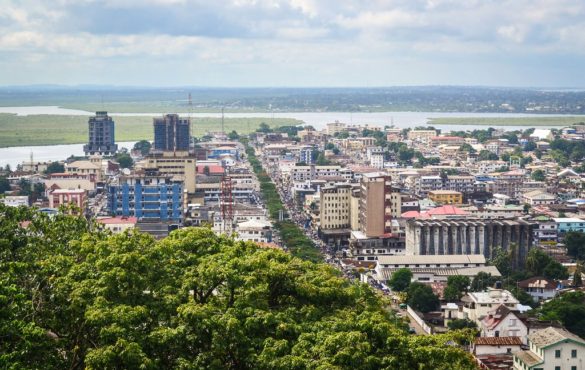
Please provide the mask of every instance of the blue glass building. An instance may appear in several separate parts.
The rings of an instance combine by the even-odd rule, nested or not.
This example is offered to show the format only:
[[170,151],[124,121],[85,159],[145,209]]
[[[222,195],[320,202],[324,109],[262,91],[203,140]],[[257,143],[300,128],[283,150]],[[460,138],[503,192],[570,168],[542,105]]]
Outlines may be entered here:
[[181,118],[176,114],[168,114],[160,118],[153,118],[154,132],[154,149],[162,151],[188,151],[190,146],[190,123],[189,119]]
[[172,181],[169,177],[155,176],[130,176],[128,177],[121,177],[119,184],[108,186],[108,207],[111,214],[117,216],[134,216],[143,221],[180,221],[182,217],[182,199],[183,187],[180,182]]

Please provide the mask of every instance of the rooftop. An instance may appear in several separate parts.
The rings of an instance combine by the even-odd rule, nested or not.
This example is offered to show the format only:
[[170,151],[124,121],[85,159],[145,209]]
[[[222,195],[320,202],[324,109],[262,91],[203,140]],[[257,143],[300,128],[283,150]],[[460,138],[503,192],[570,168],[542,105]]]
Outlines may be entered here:
[[518,346],[522,345],[522,341],[520,337],[513,336],[511,337],[478,337],[475,341],[475,345],[489,345],[493,346],[502,345],[518,345]]
[[538,347],[546,347],[564,340],[569,339],[574,341],[580,343],[585,346],[585,340],[574,334],[564,329],[555,327],[548,327],[548,328],[536,331],[528,336],[529,341]]
[[475,255],[394,255],[396,256],[388,255],[379,256],[378,259],[379,264],[399,265],[410,264],[485,264],[487,259],[482,255],[479,254]]

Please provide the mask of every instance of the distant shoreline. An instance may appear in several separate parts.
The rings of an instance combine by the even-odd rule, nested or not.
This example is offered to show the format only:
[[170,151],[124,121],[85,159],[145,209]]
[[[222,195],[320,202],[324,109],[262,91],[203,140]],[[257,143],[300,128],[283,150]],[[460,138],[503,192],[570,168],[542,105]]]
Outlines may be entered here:
[[556,116],[554,117],[544,116],[542,117],[515,117],[495,118],[478,117],[474,118],[466,117],[453,117],[429,118],[428,125],[450,125],[473,126],[514,126],[537,127],[549,126],[556,127],[562,127],[581,123],[585,123],[585,116]]

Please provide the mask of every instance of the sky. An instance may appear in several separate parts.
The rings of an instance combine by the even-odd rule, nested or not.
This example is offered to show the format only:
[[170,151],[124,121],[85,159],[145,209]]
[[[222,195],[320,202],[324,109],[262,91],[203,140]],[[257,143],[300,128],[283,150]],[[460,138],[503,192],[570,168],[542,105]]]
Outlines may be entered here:
[[247,87],[266,86],[313,87],[424,85],[468,85],[530,87],[585,87],[585,0],[100,0],[0,0],[0,85],[57,84],[95,84],[102,85]]

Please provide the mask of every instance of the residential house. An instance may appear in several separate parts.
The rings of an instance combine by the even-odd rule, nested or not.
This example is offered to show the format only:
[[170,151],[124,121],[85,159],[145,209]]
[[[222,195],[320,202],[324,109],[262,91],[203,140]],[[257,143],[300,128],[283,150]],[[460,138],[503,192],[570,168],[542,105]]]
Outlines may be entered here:
[[480,322],[479,328],[482,337],[519,337],[524,344],[528,333],[528,328],[522,321],[517,314],[504,304],[501,304],[494,309],[490,310],[484,318]]
[[518,287],[522,289],[530,295],[531,295],[535,302],[546,300],[553,298],[557,295],[558,291],[557,289],[558,285],[554,280],[543,278],[545,277],[533,277],[528,279],[524,280],[518,282]]
[[529,349],[520,351],[514,353],[514,370],[579,370],[583,369],[583,363],[585,356],[585,340],[570,332],[560,328],[548,327],[548,328],[537,331],[528,336]]

